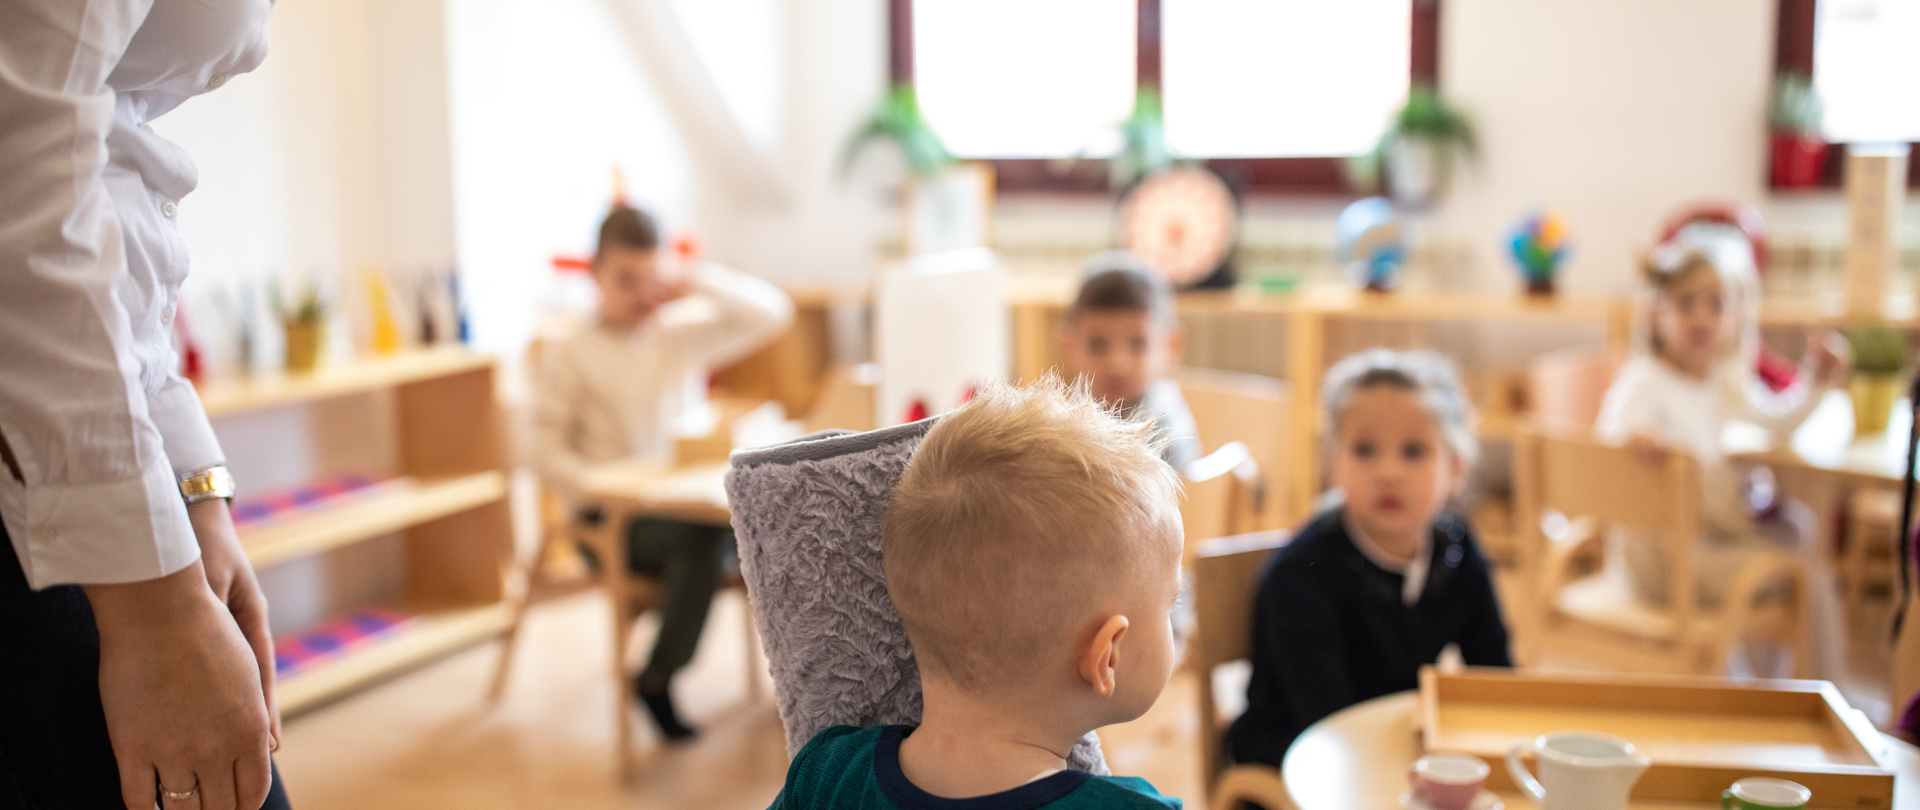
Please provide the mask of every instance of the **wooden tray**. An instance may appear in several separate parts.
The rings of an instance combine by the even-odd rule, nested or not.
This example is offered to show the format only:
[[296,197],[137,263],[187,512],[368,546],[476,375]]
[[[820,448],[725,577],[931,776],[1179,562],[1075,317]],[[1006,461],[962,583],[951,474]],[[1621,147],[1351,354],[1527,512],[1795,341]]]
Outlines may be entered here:
[[1420,723],[1426,749],[1464,751],[1484,758],[1494,767],[1489,786],[1497,790],[1515,790],[1503,762],[1511,745],[1554,730],[1595,730],[1625,738],[1654,762],[1632,789],[1636,799],[1717,803],[1723,789],[1745,776],[1772,776],[1802,783],[1814,793],[1810,807],[1873,810],[1892,807],[1894,774],[1880,763],[1885,744],[1870,722],[1825,681],[1764,680],[1734,683],[1718,679],[1652,676],[1538,676],[1497,669],[1473,669],[1447,674],[1426,666],[1420,676]]

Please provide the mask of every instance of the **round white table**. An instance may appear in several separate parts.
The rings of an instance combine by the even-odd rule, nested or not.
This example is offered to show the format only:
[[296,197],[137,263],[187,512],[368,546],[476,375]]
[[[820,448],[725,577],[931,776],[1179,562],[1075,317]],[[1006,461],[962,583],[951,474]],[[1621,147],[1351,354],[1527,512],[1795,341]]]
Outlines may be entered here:
[[[1407,791],[1407,770],[1421,754],[1417,720],[1417,692],[1407,691],[1373,699],[1342,710],[1309,727],[1294,743],[1283,761],[1282,778],[1289,797],[1298,810],[1399,810],[1401,795]],[[1896,776],[1894,810],[1920,810],[1920,749],[1893,738],[1886,739]],[[1716,805],[1661,802],[1634,802],[1630,810],[1695,810]],[[1499,793],[1507,810],[1532,810],[1536,805],[1519,793]],[[1503,768],[1505,763],[1494,762],[1492,767]]]

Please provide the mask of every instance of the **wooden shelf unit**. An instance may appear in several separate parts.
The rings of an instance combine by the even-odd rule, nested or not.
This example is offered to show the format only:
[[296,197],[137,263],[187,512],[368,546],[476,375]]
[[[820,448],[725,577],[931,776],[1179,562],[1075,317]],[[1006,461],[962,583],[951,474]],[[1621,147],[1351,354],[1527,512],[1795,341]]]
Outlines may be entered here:
[[501,635],[512,622],[512,611],[506,603],[419,613],[389,635],[373,641],[351,653],[326,661],[278,682],[277,695],[283,715],[293,715],[311,709],[417,665]]
[[253,566],[262,567],[395,532],[502,499],[506,493],[506,476],[498,471],[485,471],[462,476],[417,482],[405,480],[401,488],[364,497],[351,497],[343,502],[262,525],[242,528],[239,536]]
[[507,481],[495,393],[495,359],[458,347],[443,347],[365,359],[308,373],[213,382],[198,391],[209,416],[218,419],[264,409],[391,390],[401,482],[310,511],[248,527],[239,536],[254,566],[268,566],[400,533],[407,559],[404,593],[395,601],[415,617],[390,635],[279,681],[282,712],[292,715],[448,653],[502,634],[513,619],[504,584],[514,553]]
[[322,367],[306,374],[283,374],[212,381],[197,388],[203,407],[210,418],[275,406],[308,402],[395,387],[484,369],[491,370],[495,362],[491,357],[455,347],[443,347],[359,360],[346,364]]

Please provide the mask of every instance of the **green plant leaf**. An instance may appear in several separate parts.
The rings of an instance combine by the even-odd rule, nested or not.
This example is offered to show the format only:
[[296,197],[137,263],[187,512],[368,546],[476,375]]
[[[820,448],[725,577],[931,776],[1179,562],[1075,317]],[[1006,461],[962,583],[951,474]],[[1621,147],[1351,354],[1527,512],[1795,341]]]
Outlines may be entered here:
[[843,151],[840,170],[843,178],[850,173],[854,163],[873,141],[890,141],[899,149],[909,171],[916,177],[923,179],[934,177],[956,160],[919,112],[915,92],[911,84],[903,83],[891,86],[882,101],[853,134]]
[[1909,351],[1905,336],[1891,329],[1883,326],[1863,326],[1851,330],[1846,334],[1854,355],[1854,367],[1857,372],[1868,374],[1897,374],[1905,368]]

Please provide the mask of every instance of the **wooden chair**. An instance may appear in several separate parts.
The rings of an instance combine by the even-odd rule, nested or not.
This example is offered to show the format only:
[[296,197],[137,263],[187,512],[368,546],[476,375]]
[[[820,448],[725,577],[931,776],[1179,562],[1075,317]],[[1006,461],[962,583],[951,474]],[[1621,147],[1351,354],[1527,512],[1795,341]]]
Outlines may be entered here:
[[[533,556],[517,563],[523,584],[513,606],[514,619],[502,637],[501,650],[488,695],[496,705],[504,696],[525,618],[533,605],[597,585],[607,591],[614,618],[613,670],[616,700],[616,756],[622,781],[631,778],[631,697],[626,663],[627,648],[635,621],[648,610],[659,608],[662,596],[657,582],[651,577],[629,575],[625,537],[626,516],[606,515],[598,526],[581,525],[564,500],[542,483],[536,496],[541,514],[539,540]],[[745,611],[746,693],[748,701],[758,700],[762,694],[760,644],[751,611]],[[598,573],[591,577],[555,576],[555,561],[565,559],[574,543],[589,549],[601,563]],[[544,342],[535,340],[527,352],[528,374],[537,381]],[[744,581],[735,573],[721,584],[745,593]],[[723,417],[714,433],[730,435],[731,424]],[[688,452],[689,443],[677,442],[677,452]],[[749,411],[733,407],[732,417]]]
[[1844,605],[1849,617],[1857,616],[1864,605],[1869,588],[1883,586],[1891,596],[1896,591],[1898,567],[1896,546],[1901,512],[1899,491],[1875,488],[1856,491],[1848,499],[1846,541],[1840,561],[1840,580]]
[[875,429],[876,382],[879,371],[877,366],[870,364],[836,367],[828,372],[817,396],[802,420],[805,431],[810,433],[830,429],[865,431]]
[[1199,542],[1240,533],[1253,523],[1253,508],[1260,471],[1247,446],[1241,442],[1232,442],[1189,464],[1183,472],[1185,480],[1185,500],[1180,509],[1185,539],[1185,558],[1189,563]]
[[1597,419],[1605,393],[1626,357],[1624,352],[1615,347],[1583,346],[1540,354],[1529,364],[1527,401],[1530,413],[1537,421],[1565,429],[1589,429]]
[[[1591,662],[1610,662],[1627,671],[1724,674],[1728,653],[1742,641],[1763,639],[1791,645],[1796,675],[1804,676],[1810,665],[1809,583],[1797,558],[1785,551],[1761,552],[1735,572],[1720,605],[1703,605],[1697,595],[1700,483],[1697,462],[1686,454],[1668,453],[1665,465],[1654,467],[1624,448],[1604,445],[1582,435],[1552,433],[1529,425],[1518,432],[1515,453],[1519,524],[1537,550],[1533,558],[1535,624],[1523,645],[1524,660],[1536,662],[1547,647],[1571,652]],[[1658,535],[1667,555],[1669,605],[1655,607],[1636,598],[1622,571],[1607,570],[1584,575],[1574,569],[1615,528]]]
[[1287,423],[1290,393],[1286,382],[1268,377],[1221,370],[1182,367],[1174,369],[1169,376],[1180,385],[1199,430],[1203,452],[1211,453],[1232,442],[1244,443],[1258,470],[1245,505],[1250,522],[1233,526],[1233,533],[1279,528],[1302,516],[1285,515],[1287,482],[1282,474],[1288,459]]
[[1271,810],[1293,810],[1277,768],[1263,765],[1228,765],[1224,749],[1223,731],[1230,718],[1222,718],[1214,693],[1213,674],[1218,667],[1250,657],[1254,603],[1260,577],[1271,554],[1290,539],[1288,532],[1276,530],[1206,540],[1198,544],[1193,565],[1196,632],[1187,655],[1197,674],[1201,745],[1201,764],[1204,783],[1210,786],[1208,807],[1231,810],[1241,801],[1251,801]]

